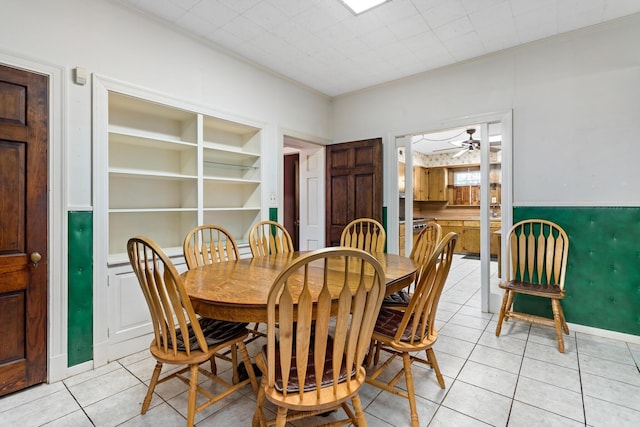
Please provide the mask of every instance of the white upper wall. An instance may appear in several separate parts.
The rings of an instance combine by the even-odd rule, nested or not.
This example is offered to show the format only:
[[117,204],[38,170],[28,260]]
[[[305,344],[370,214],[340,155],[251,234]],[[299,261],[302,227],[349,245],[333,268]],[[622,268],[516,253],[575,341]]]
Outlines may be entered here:
[[[65,92],[66,112],[64,118],[67,129],[67,158],[68,206],[91,206],[91,85],[79,86],[72,83],[72,70],[77,66],[86,68],[88,72],[103,75],[231,115],[267,124],[266,143],[270,149],[265,150],[265,166],[276,168],[279,129],[284,128],[320,139],[331,140],[330,105],[329,98],[263,71],[215,50],[193,39],[168,29],[123,7],[101,0],[39,0],[17,1],[3,1],[0,16],[0,53],[65,68]],[[277,191],[277,176],[265,184],[265,194]]]
[[629,205],[640,206],[637,185],[640,180],[638,161],[640,157],[640,81],[640,13],[595,27],[556,37],[360,92],[334,98],[333,123],[334,141],[338,142],[428,130],[425,126],[479,114],[513,110],[513,205]]

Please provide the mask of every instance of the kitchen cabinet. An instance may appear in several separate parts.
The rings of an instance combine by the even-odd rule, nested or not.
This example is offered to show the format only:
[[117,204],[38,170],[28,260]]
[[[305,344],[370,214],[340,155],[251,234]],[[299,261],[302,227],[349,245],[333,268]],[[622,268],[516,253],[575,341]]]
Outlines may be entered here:
[[428,201],[428,169],[417,165],[414,169],[414,201]]
[[448,196],[447,188],[448,182],[448,174],[446,168],[428,168],[427,189],[427,199],[430,201],[448,201]]
[[[476,254],[480,253],[480,220],[436,220],[441,227],[443,236],[450,232],[454,232],[458,234],[458,240],[455,251],[457,253]],[[490,255],[497,255],[500,249],[500,242],[494,238],[494,231],[499,230],[501,226],[500,221],[490,221]]]
[[400,223],[399,226],[399,255],[404,257],[405,253],[405,223]]
[[461,247],[462,247],[460,239],[462,238],[463,234],[463,220],[442,220],[438,219],[436,222],[441,226],[442,232],[442,237],[446,236],[450,232],[455,232],[458,236],[458,242],[456,243],[456,247],[455,252],[457,253],[462,252]]
[[448,180],[447,168],[428,168],[417,166],[414,169],[414,201],[448,201],[448,195],[447,188]]
[[501,237],[495,233],[497,231],[501,229],[501,225],[500,221],[490,221],[490,254],[493,256],[498,256],[500,251]]
[[461,241],[459,242],[461,247],[461,252],[472,254],[480,254],[480,221],[472,220],[474,221],[469,221],[465,220],[463,223],[463,232]]

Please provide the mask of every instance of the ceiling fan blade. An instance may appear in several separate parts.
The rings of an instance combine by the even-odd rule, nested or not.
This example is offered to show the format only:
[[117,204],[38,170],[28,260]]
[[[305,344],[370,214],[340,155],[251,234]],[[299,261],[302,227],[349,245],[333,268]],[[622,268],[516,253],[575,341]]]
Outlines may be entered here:
[[459,150],[459,147],[450,147],[452,148],[437,149],[432,151],[435,152],[450,151],[455,150]]
[[460,150],[451,157],[458,157],[465,153],[465,152],[469,151],[468,147]]

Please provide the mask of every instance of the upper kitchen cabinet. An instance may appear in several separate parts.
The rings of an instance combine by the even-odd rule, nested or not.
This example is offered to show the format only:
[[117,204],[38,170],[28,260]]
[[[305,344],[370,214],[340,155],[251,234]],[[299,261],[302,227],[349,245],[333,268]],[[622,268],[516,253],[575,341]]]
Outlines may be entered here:
[[427,199],[430,201],[448,201],[448,194],[447,190],[448,184],[448,176],[446,168],[428,168],[428,194]]
[[428,169],[420,166],[415,166],[413,170],[414,184],[414,201],[428,201]]
[[448,195],[447,188],[448,180],[447,169],[438,167],[436,168],[428,168],[417,166],[414,169],[414,201],[448,201]]

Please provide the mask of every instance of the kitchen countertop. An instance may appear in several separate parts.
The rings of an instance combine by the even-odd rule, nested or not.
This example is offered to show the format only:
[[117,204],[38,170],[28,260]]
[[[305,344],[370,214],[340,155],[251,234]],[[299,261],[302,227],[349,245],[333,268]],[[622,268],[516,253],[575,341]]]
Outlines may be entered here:
[[[477,216],[445,216],[441,217],[424,218],[424,221],[428,222],[429,221],[447,220],[468,221],[479,221],[481,217]],[[501,221],[501,217],[491,217],[489,221]],[[403,224],[407,221],[403,220],[399,220],[399,224]]]

